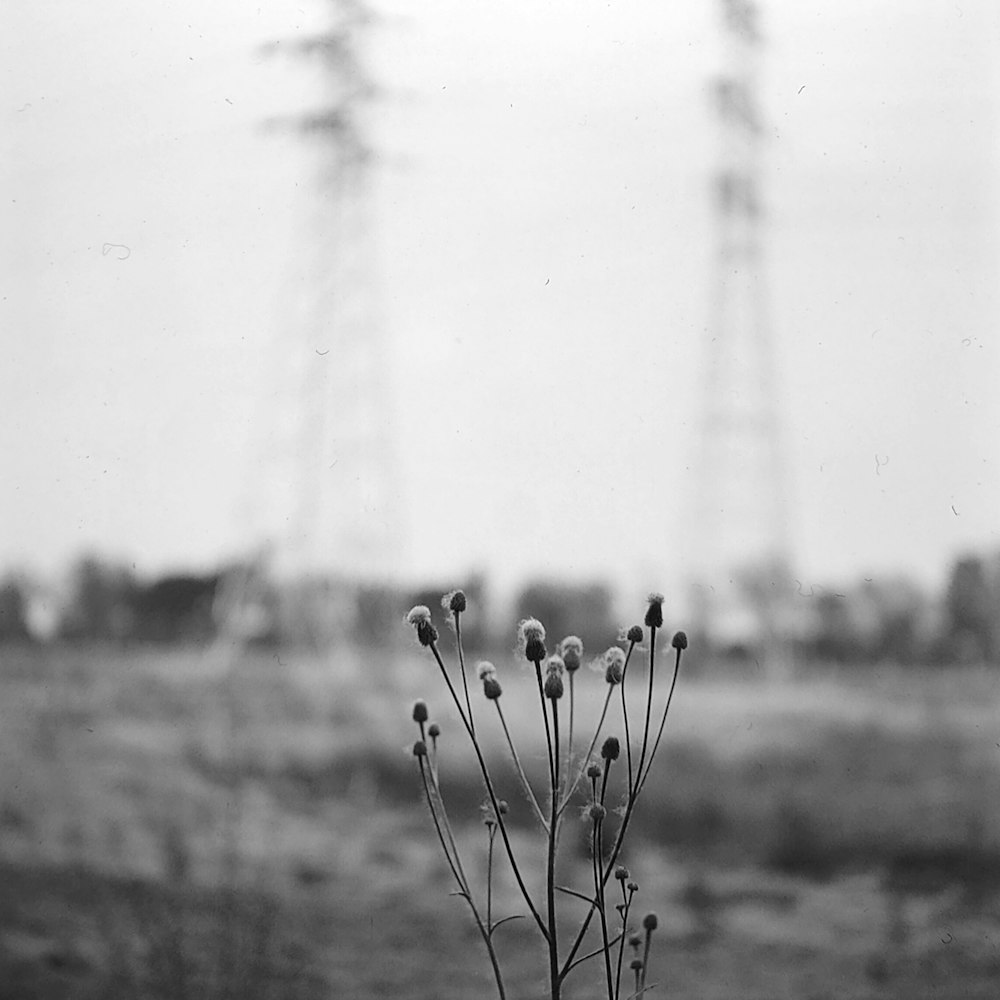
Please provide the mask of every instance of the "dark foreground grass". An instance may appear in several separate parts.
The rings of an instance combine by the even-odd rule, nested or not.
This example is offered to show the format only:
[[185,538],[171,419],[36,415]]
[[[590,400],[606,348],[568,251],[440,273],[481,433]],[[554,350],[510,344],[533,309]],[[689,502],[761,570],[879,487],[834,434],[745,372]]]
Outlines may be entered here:
[[[441,864],[421,810],[408,740],[408,704],[434,687],[411,655],[341,653],[325,662],[281,652],[232,661],[199,653],[63,649],[0,652],[0,997],[242,997],[479,998],[492,990],[480,945],[459,901],[444,897]],[[997,677],[979,672],[917,675],[885,672],[767,690],[748,683],[694,682],[678,702],[669,743],[636,820],[641,853],[629,861],[645,873],[642,903],[660,912],[664,941],[661,995],[692,998],[995,997],[1000,976],[1000,743]],[[442,777],[472,855],[482,839],[474,774],[451,756]],[[537,943],[514,921],[499,942],[515,971],[539,966],[516,958]],[[544,989],[514,973],[511,997],[535,997]],[[567,997],[588,1000],[587,975],[568,981]],[[516,720],[516,677],[504,689]],[[516,894],[500,892],[507,912],[518,912]],[[455,722],[443,713],[445,737]]]

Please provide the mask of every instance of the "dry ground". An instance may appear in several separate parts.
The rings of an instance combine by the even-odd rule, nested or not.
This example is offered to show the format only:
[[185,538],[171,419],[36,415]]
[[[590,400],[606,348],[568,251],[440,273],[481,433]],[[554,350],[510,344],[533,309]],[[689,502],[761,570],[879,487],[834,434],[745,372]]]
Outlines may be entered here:
[[[481,947],[460,900],[454,899],[416,790],[408,708],[416,695],[442,707],[441,683],[419,650],[344,652],[322,658],[291,653],[96,649],[0,649],[0,998],[125,997],[339,997],[455,1000],[493,995]],[[741,677],[682,679],[667,743],[643,805],[627,861],[641,886],[642,907],[658,911],[662,930],[652,962],[658,995],[689,998],[993,998],[1000,992],[1000,675],[983,671],[918,673],[887,669],[770,687]],[[470,864],[481,865],[485,851],[474,774],[451,715],[443,710],[442,777]],[[514,921],[501,932],[513,999],[541,997],[541,959],[527,922]],[[533,767],[540,755],[529,676],[499,659],[508,715]],[[586,856],[569,832],[563,880],[580,880]],[[566,997],[588,1000],[600,978],[582,967]],[[601,678],[582,675],[581,702],[601,699]],[[511,885],[501,885],[500,907],[521,912]],[[511,784],[512,813],[526,812]],[[530,853],[528,826],[518,835]]]

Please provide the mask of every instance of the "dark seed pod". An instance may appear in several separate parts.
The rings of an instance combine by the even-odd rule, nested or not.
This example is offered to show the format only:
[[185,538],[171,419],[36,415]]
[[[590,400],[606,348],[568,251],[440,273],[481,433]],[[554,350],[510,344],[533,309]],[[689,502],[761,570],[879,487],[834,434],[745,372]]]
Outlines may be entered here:
[[644,621],[645,625],[650,628],[662,628],[663,624],[663,615],[662,606],[665,599],[663,595],[655,592],[650,594],[648,598],[649,604]]
[[684,631],[677,631],[672,638],[672,647],[678,650],[685,650],[688,646],[688,637]]
[[620,744],[618,738],[613,736],[608,736],[604,742],[601,749],[601,754],[602,758],[608,761],[618,760],[620,752]]
[[412,714],[413,721],[419,724],[428,721],[428,708],[426,702],[419,700],[414,703]]

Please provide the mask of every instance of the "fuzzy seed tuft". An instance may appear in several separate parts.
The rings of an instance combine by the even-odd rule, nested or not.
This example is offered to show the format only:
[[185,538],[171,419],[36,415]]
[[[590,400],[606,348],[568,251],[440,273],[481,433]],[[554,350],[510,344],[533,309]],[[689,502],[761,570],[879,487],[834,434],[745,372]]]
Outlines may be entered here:
[[649,606],[646,613],[644,621],[645,625],[650,628],[661,628],[663,625],[663,615],[662,606],[665,599],[663,594],[654,592],[649,594],[648,598]]

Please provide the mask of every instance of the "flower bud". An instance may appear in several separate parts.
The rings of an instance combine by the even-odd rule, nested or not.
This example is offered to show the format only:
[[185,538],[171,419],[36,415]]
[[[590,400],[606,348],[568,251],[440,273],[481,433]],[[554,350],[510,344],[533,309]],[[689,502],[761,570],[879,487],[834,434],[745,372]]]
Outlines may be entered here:
[[430,610],[425,606],[413,606],[407,617],[407,622],[415,627],[418,640],[422,646],[429,646],[438,640],[438,633],[431,621]]
[[640,958],[636,957],[630,961],[630,969],[634,971],[641,971],[643,967],[643,963]]
[[546,658],[546,652],[544,643],[545,635],[545,629],[537,619],[527,618],[520,623],[518,629],[518,641],[524,648],[524,655],[528,661],[537,663]]
[[413,706],[412,715],[413,721],[419,724],[427,722],[429,716],[427,704],[422,700],[417,700]]
[[685,650],[688,646],[688,639],[686,633],[683,631],[677,631],[672,638],[672,647],[678,650]]
[[559,646],[559,651],[565,665],[567,672],[573,673],[581,666],[583,649],[583,643],[577,636],[568,636],[562,640]]
[[483,691],[486,698],[490,700],[496,700],[502,695],[502,687],[494,675],[487,675],[483,680]]
[[642,936],[639,934],[634,932],[628,936],[628,944],[632,947],[637,949],[642,945]]
[[650,628],[661,628],[663,625],[663,618],[662,605],[665,599],[664,595],[655,592],[649,594],[648,598],[649,604],[644,621],[645,625]]
[[605,678],[608,683],[614,685],[622,683],[625,661],[625,655],[620,647],[614,646],[608,649],[604,655],[605,667],[606,665]]
[[626,637],[629,642],[634,643],[641,643],[643,639],[644,634],[641,626],[637,625],[633,625],[628,630]]
[[600,765],[593,763],[587,767],[586,774],[589,779],[595,779],[600,777],[603,773]]
[[604,742],[601,749],[601,757],[607,761],[613,761],[618,759],[620,752],[620,744],[618,738],[614,736],[608,736]]
[[427,731],[429,736],[433,739],[439,737],[441,732],[440,727],[436,722],[430,724]]
[[627,883],[626,887],[630,893],[634,893],[638,891],[639,887],[637,883],[634,880]]
[[550,670],[545,679],[543,689],[544,695],[551,700],[558,700],[563,696],[564,688],[562,677],[557,671]]
[[414,756],[419,758],[427,756],[427,751],[426,746],[423,740],[418,740],[414,743],[412,752]]
[[658,924],[658,919],[656,913],[648,913],[643,919],[643,926],[646,931],[651,932],[657,928]]
[[507,814],[508,810],[508,804],[506,800],[500,799],[502,800],[498,800],[498,810],[499,814],[503,815]]
[[614,873],[614,878],[624,883],[629,877],[630,873],[626,866],[620,864],[616,866]]
[[444,609],[456,613],[460,613],[465,611],[467,606],[467,601],[466,596],[462,590],[458,589],[445,594],[442,598],[442,605]]

